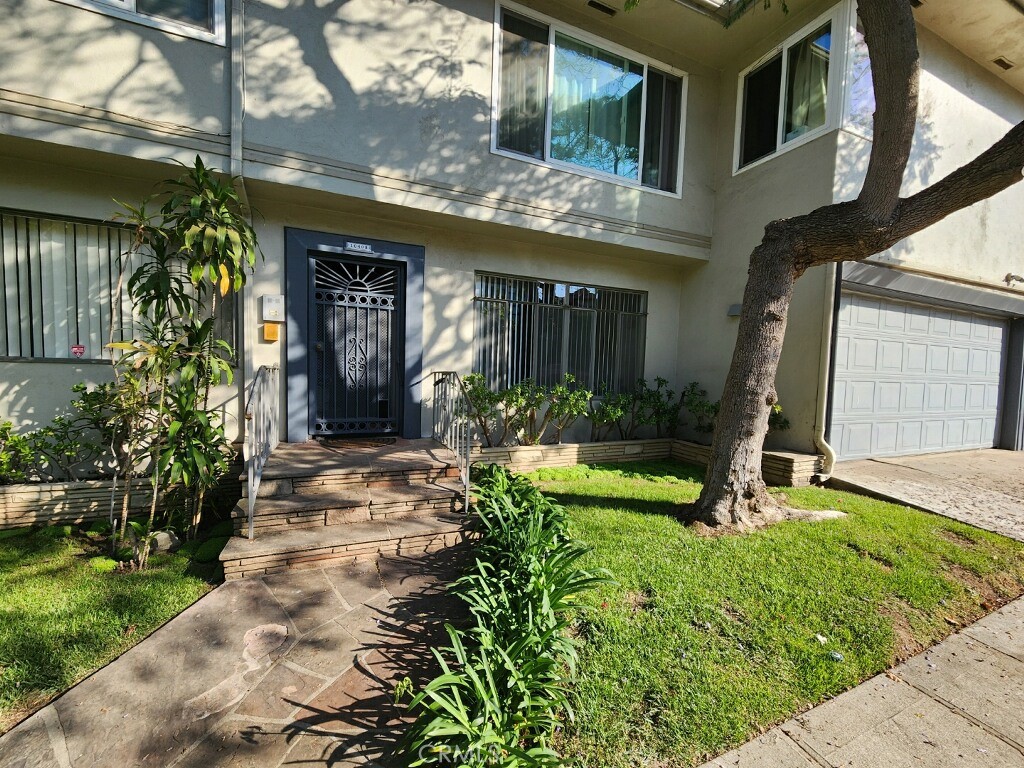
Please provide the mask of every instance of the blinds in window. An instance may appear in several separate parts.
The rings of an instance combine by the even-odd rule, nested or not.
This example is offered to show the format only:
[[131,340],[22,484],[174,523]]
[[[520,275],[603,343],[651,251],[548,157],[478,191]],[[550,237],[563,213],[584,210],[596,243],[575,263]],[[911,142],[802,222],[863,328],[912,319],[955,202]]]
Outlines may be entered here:
[[615,391],[629,390],[643,374],[647,311],[647,293],[517,277],[477,273],[475,294],[474,371],[483,374],[491,388],[500,390],[530,377],[542,385],[553,385],[567,372],[573,374],[581,386],[594,390],[609,388]]
[[113,315],[116,327],[131,333],[132,311],[125,290],[117,291],[122,254],[128,250],[131,235],[126,229],[107,225],[73,222],[0,212],[0,290],[5,300],[0,316],[0,357],[65,359],[76,357],[74,347],[84,346],[83,359],[104,359]]

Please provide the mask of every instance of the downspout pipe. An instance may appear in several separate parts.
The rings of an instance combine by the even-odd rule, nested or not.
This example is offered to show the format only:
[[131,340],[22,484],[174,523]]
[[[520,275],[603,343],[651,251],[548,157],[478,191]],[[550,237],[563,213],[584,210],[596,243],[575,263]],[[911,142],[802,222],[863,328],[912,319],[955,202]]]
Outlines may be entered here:
[[816,450],[824,456],[824,462],[821,472],[814,477],[816,482],[823,483],[831,477],[837,457],[835,450],[827,441],[826,436],[831,414],[831,390],[834,346],[837,327],[836,319],[841,281],[841,265],[831,263],[826,266],[825,293],[828,298],[824,303],[819,361],[817,410],[813,440]]
[[[243,151],[243,133],[245,105],[244,38],[244,0],[230,0],[230,79],[231,87],[230,110],[230,172],[241,204],[247,210],[251,210],[244,179]],[[251,303],[251,290],[244,290],[238,311],[239,324],[241,331],[236,341],[239,345],[243,372],[240,399],[244,411],[247,389],[254,376],[254,362],[252,358],[252,343],[248,319],[255,316]],[[239,412],[239,429],[249,429],[244,418],[244,412]]]

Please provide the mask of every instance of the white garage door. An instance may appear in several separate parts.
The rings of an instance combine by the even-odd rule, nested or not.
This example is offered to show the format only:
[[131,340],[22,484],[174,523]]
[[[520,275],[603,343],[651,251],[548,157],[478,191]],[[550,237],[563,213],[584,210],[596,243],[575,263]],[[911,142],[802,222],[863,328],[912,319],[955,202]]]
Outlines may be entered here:
[[932,306],[843,292],[839,311],[833,395],[832,443],[841,459],[900,455],[994,446],[997,438],[1003,347],[1007,326],[1004,320]]

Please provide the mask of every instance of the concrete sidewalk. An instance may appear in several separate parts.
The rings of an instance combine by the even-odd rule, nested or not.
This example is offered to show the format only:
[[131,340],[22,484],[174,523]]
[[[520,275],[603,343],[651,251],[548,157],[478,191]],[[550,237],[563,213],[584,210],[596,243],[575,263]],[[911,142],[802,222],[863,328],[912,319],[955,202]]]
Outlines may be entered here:
[[400,710],[391,702],[395,683],[407,676],[420,683],[434,674],[429,646],[442,638],[443,623],[459,613],[457,601],[443,595],[445,585],[457,575],[464,548],[414,558],[391,558],[341,567],[295,571],[223,584],[139,644],[0,738],[0,768],[123,768],[140,766],[194,768],[275,768],[279,766],[347,766],[384,764],[401,732]]
[[1005,768],[1024,766],[1024,597],[1008,605],[907,662],[779,726],[742,747],[707,764],[705,768],[911,768],[943,768],[950,766]]

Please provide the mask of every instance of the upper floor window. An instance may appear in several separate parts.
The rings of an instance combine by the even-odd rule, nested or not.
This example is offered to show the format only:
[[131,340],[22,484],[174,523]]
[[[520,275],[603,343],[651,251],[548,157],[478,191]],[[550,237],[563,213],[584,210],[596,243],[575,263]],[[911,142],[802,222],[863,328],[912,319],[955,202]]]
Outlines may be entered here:
[[852,40],[848,78],[849,93],[846,120],[846,126],[866,138],[872,138],[875,107],[872,72],[862,23],[857,16]]
[[571,166],[584,171],[672,193],[679,191],[681,122],[684,81],[666,67],[658,68],[638,55],[610,50],[607,46],[591,42],[579,33],[500,8],[500,64],[495,144],[497,149],[551,164]]
[[220,43],[225,42],[225,0],[59,0],[66,3],[185,36]]
[[832,118],[830,74],[832,54],[833,20],[829,19],[790,39],[768,58],[756,64],[741,75],[741,86],[738,137],[737,168],[741,168],[774,154],[786,145],[817,134],[826,129]]

